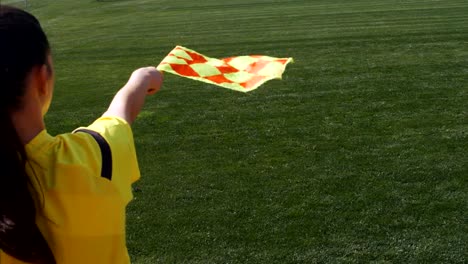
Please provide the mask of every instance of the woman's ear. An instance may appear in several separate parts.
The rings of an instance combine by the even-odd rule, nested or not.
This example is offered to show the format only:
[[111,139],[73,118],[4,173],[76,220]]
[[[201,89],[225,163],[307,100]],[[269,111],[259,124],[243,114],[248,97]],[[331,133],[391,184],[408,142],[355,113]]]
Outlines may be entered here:
[[40,85],[40,94],[49,96],[51,95],[53,91],[54,81],[54,73],[52,59],[50,53],[47,57],[47,59],[46,63],[41,66],[39,71],[40,77],[40,81],[42,85]]
[[45,64],[47,67],[48,71],[50,75],[50,78],[53,78],[54,76],[54,70],[52,57],[50,53],[47,56],[46,64]]
[[38,87],[37,85],[39,99],[41,103],[41,108],[42,116],[46,114],[50,106],[52,100],[54,87],[54,75],[52,66],[49,61],[47,64],[41,65],[38,71]]
[[37,72],[37,84],[38,92],[41,97],[46,96],[47,96],[51,93],[50,88],[50,81],[52,77],[49,68],[46,64],[40,66]]

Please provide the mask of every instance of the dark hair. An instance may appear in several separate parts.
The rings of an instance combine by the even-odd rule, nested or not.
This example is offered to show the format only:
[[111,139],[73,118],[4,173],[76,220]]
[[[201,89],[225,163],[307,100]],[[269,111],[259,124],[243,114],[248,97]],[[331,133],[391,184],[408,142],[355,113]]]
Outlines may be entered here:
[[0,175],[0,249],[11,256],[21,261],[33,263],[56,263],[53,254],[48,244],[38,228],[35,219],[39,202],[35,199],[36,193],[26,172],[27,157],[24,146],[19,137],[11,118],[11,113],[21,107],[21,99],[25,92],[27,77],[35,66],[47,65],[47,57],[50,51],[49,43],[37,19],[27,12],[10,6],[0,5],[0,122],[3,126],[0,130],[0,166],[1,170]]

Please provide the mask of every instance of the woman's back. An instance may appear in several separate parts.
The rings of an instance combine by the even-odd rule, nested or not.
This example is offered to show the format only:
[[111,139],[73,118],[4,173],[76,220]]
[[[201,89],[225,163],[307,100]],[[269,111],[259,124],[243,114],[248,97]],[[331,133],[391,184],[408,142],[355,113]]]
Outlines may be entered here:
[[[52,137],[44,130],[25,146],[29,159],[27,169],[28,174],[41,200],[37,202],[45,207],[38,216],[36,221],[41,232],[47,240],[58,263],[129,263],[125,238],[125,207],[131,199],[131,184],[139,178],[139,173],[131,129],[128,123],[118,117],[101,117],[83,132],[70,133]],[[104,156],[99,144],[89,131],[99,133],[111,149],[110,157]],[[112,175],[103,177],[103,159],[110,159]],[[0,264],[23,263],[0,253]]]

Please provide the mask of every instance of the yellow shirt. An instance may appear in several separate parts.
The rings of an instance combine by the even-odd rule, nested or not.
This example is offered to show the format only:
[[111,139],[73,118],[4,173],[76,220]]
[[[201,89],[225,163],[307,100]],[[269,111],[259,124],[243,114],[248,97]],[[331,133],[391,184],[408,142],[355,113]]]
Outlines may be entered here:
[[[101,117],[86,129],[98,132],[109,145],[112,158],[112,174],[110,179],[101,176],[102,164],[101,148],[95,139],[90,134],[81,132],[59,135],[55,137],[51,136],[44,130],[25,146],[29,161],[27,170],[38,193],[38,198],[43,208],[36,221],[39,228],[49,244],[58,264],[90,264],[94,263],[105,264],[126,264],[130,263],[126,246],[125,227],[125,207],[132,198],[131,184],[138,180],[140,176],[131,128],[124,120],[116,117]],[[14,259],[0,251],[0,264],[18,264],[23,262]]]

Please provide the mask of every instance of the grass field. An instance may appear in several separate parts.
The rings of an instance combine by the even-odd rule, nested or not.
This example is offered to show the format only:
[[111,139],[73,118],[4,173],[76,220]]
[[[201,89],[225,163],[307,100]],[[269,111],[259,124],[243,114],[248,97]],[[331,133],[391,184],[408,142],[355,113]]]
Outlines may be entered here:
[[113,95],[136,67],[157,64],[176,44],[183,45],[213,57],[253,54],[295,58],[296,63],[289,66],[282,81],[272,81],[252,93],[244,94],[168,75],[161,92],[149,99],[134,129],[142,176],[136,186],[140,189],[128,209],[128,246],[133,263],[468,263],[468,258],[468,38],[468,2],[464,0],[379,0],[230,0],[131,0],[75,1],[30,0],[29,10],[39,17],[52,42],[57,75],[55,100],[47,117],[48,130],[52,134],[62,133],[91,122],[105,110]]

